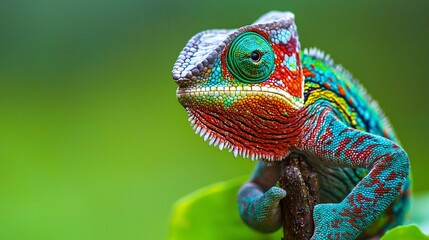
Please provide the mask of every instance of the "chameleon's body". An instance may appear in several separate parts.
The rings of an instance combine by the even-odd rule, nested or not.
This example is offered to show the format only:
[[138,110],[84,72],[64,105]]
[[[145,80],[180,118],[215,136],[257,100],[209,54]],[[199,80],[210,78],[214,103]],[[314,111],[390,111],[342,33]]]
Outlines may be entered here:
[[263,16],[255,24],[235,30],[210,30],[198,34],[191,39],[180,55],[173,70],[173,77],[179,85],[177,96],[182,105],[187,109],[192,124],[198,133],[220,149],[229,148],[234,154],[260,160],[251,180],[242,187],[239,194],[239,210],[244,221],[253,228],[267,232],[274,231],[282,225],[278,203],[287,193],[275,185],[279,177],[279,165],[266,163],[280,161],[293,152],[304,154],[317,172],[320,184],[320,195],[321,203],[314,208],[315,232],[312,239],[348,239],[379,236],[390,228],[402,223],[408,203],[409,187],[409,159],[400,146],[392,129],[378,106],[351,76],[316,49],[301,51],[292,13],[273,12]]

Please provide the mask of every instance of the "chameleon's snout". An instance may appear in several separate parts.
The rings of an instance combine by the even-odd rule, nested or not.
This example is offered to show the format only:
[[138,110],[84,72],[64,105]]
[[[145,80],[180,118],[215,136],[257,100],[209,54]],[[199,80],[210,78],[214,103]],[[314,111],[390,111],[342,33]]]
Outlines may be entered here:
[[175,82],[179,85],[179,88],[185,88],[191,85],[192,81],[190,77],[186,77],[174,76],[173,74],[173,78]]

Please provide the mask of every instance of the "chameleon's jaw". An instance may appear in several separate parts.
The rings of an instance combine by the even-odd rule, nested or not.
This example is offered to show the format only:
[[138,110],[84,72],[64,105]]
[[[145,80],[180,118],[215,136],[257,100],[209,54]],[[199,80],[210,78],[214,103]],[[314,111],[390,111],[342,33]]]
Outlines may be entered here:
[[278,99],[284,102],[284,104],[289,106],[295,109],[299,109],[303,107],[302,99],[297,97],[293,96],[286,92],[276,88],[261,86],[263,87],[255,86],[244,86],[230,87],[226,86],[224,87],[181,88],[179,87],[177,90],[176,95],[179,101],[186,107],[187,103],[190,99],[197,98],[208,98],[212,101],[218,101],[222,102],[229,97],[236,98],[236,99],[240,98],[253,97],[273,99]]

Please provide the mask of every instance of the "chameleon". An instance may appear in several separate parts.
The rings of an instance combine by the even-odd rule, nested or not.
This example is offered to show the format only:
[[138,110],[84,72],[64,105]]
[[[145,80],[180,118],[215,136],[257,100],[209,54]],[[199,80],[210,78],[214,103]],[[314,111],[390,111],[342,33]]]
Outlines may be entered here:
[[283,223],[279,202],[288,193],[277,185],[280,173],[278,163],[292,154],[298,153],[306,156],[307,162],[316,170],[319,183],[320,202],[313,209],[314,233],[311,239],[373,239],[379,237],[388,230],[403,223],[406,218],[410,195],[410,162],[407,154],[400,145],[392,127],[379,106],[351,74],[340,65],[336,65],[329,55],[316,48],[301,49],[293,12],[271,11],[262,16],[253,24],[230,30],[219,29],[202,31],[191,38],[183,49],[173,67],[172,77],[178,85],[176,96],[181,105],[186,109],[190,122],[197,134],[221,150],[228,149],[233,155],[258,161],[251,177],[238,191],[238,207],[241,218],[250,228],[267,233],[278,230]]

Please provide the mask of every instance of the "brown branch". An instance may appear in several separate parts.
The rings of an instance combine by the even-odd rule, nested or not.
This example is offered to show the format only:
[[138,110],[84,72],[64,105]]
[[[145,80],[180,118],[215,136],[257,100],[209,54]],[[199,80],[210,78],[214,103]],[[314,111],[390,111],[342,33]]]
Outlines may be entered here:
[[283,217],[284,240],[303,240],[310,239],[314,232],[313,211],[314,207],[319,201],[319,194],[318,190],[319,186],[317,175],[316,173],[306,161],[305,156],[298,154],[292,154],[281,163],[281,170],[280,185],[287,193],[286,197],[280,201]]

